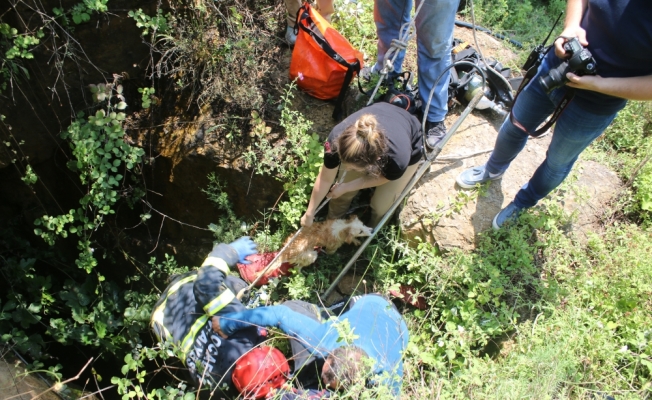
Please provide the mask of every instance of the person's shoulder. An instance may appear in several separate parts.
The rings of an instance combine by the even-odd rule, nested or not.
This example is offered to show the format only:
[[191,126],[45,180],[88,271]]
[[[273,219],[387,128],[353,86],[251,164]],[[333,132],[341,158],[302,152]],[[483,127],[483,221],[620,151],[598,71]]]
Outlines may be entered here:
[[360,306],[381,307],[386,307],[392,304],[385,298],[379,294],[368,294],[360,297],[353,306]]

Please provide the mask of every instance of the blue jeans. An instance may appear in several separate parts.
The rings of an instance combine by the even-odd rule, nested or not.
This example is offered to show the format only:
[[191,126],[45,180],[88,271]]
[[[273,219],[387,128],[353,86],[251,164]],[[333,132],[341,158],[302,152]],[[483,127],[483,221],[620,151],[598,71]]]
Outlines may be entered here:
[[[415,21],[417,42],[418,87],[422,98],[427,99],[433,87],[436,80],[445,68],[451,64],[451,48],[455,16],[460,0],[423,0],[424,3]],[[374,17],[376,25],[378,38],[377,51],[377,65],[381,68],[384,64],[384,57],[391,45],[392,40],[399,38],[401,26],[409,21],[413,0],[374,0]],[[427,120],[434,122],[442,121],[447,113],[449,70],[441,78],[435,89],[431,103],[428,111]],[[395,60],[393,69],[397,72],[401,72],[405,53],[403,49]],[[421,1],[417,0],[417,9]]]
[[[607,128],[616,116],[617,112],[607,115],[594,113],[581,106],[573,99],[557,119],[551,143],[545,159],[528,182],[519,191],[514,200],[515,205],[522,208],[531,207],[562,183],[570,172],[580,153]],[[550,68],[556,67],[561,61],[549,53],[542,63],[537,74],[519,95],[513,109],[514,118],[531,133],[552,113],[563,98],[568,88],[564,86],[554,90],[550,93],[546,93],[538,82],[538,76],[547,75]],[[494,174],[504,172],[526,144],[529,135],[513,124],[508,116],[502,125],[492,154],[486,165],[487,171]]]

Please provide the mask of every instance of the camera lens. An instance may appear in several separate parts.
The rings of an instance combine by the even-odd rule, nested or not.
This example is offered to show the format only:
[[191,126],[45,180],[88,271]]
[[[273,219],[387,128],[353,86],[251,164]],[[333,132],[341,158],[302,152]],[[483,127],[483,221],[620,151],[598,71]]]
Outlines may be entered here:
[[568,63],[563,63],[556,68],[550,70],[547,76],[542,76],[539,78],[539,82],[546,92],[549,92],[562,85],[567,81],[565,77],[565,73],[568,65]]

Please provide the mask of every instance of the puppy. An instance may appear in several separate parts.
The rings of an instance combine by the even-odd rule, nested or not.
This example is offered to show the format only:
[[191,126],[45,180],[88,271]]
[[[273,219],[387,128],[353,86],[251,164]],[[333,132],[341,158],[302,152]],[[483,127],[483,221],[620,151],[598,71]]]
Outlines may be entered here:
[[[271,271],[279,267],[282,263],[287,262],[299,269],[312,264],[317,258],[317,252],[314,247],[322,247],[327,254],[332,254],[341,246],[346,243],[351,244],[360,245],[359,237],[367,237],[371,235],[372,228],[365,226],[355,214],[346,219],[327,220],[320,222],[313,223],[310,227],[304,228],[282,253],[270,270]],[[287,245],[291,239],[291,237],[286,240],[285,245]]]

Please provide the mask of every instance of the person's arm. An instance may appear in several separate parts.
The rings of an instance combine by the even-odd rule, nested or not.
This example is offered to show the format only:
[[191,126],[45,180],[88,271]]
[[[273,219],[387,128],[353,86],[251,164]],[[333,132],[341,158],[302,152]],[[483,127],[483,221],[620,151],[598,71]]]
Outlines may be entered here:
[[231,267],[235,266],[237,262],[246,263],[250,263],[244,258],[250,255],[256,254],[256,243],[251,240],[248,236],[244,236],[228,244],[222,243],[215,245],[202,264],[197,273],[196,279],[193,284],[193,291],[196,301],[210,316],[226,305],[232,302],[234,293],[224,292],[224,286],[225,280]]
[[372,187],[377,187],[390,181],[383,176],[379,176],[374,178],[368,177],[362,177],[348,182],[336,184],[331,189],[328,194],[329,197],[334,199],[339,197],[345,193]]
[[319,205],[329,191],[332,184],[334,182],[337,175],[337,168],[330,169],[322,165],[313,187],[308,207],[301,219],[301,226],[308,227],[312,225],[316,210]]
[[274,327],[278,328],[285,333],[299,340],[313,348],[318,347],[322,339],[322,324],[285,306],[280,305],[276,306],[260,307],[235,313],[226,314],[219,317],[213,317],[213,330],[220,335],[225,338],[237,331],[251,326],[264,327]]
[[567,56],[563,47],[565,40],[564,38],[568,38],[577,37],[579,41],[583,46],[587,46],[586,31],[580,26],[583,16],[588,5],[588,0],[568,0],[566,10],[564,29],[558,38],[554,42],[556,55],[560,58],[566,58]]
[[652,100],[652,75],[633,77],[611,77],[605,78],[595,75],[578,76],[572,73],[567,73],[567,77],[570,81],[565,85],[575,88],[593,91],[613,96],[630,100]]

